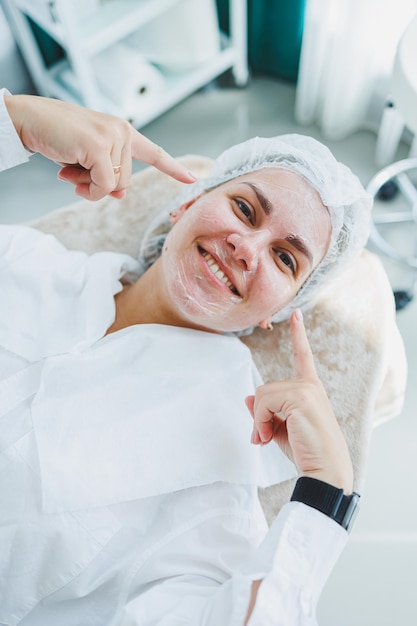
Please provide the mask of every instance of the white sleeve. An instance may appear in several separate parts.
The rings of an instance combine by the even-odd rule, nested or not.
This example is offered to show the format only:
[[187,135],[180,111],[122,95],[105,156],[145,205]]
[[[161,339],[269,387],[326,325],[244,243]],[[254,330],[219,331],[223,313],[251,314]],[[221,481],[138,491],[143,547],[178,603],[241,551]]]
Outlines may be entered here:
[[0,346],[31,361],[39,360],[45,357],[84,348],[100,339],[114,320],[115,310],[114,295],[122,290],[121,277],[128,272],[137,270],[137,262],[127,255],[105,252],[88,255],[84,252],[68,250],[53,236],[25,226],[0,225],[0,291],[5,297],[0,308]]
[[21,141],[9,115],[4,100],[4,95],[11,95],[6,88],[0,89],[0,171],[5,170],[28,161],[31,153],[25,148]]
[[[243,626],[246,619],[253,581],[263,579],[248,626],[316,626],[316,609],[321,592],[328,577],[348,538],[347,532],[338,524],[318,511],[299,502],[291,502],[284,506],[258,548],[249,548],[250,538],[223,520],[217,527],[213,525],[209,528],[202,525],[198,528],[199,542],[205,541],[198,556],[188,547],[194,543],[193,533],[182,538],[177,536],[171,547],[158,555],[164,564],[176,564],[175,571],[165,569],[165,576],[154,576],[154,585],[148,585],[146,591],[130,601],[125,608],[121,626],[182,626],[187,623],[196,626]],[[249,555],[243,565],[236,567],[236,558],[244,552]],[[213,544],[221,542],[223,548],[219,557],[214,556]]]
[[316,624],[316,609],[321,593],[330,574],[348,539],[348,533],[337,523],[315,509],[299,502],[290,502],[284,506],[271,527],[265,540],[258,550],[257,558],[264,562],[271,558],[271,567],[259,588],[255,607],[247,626],[312,626]]
[[227,624],[231,626],[243,626],[249,601],[251,585],[254,580],[262,580],[258,592],[254,609],[247,626],[316,626],[316,608],[323,588],[339,556],[347,542],[348,534],[340,525],[318,511],[304,504],[297,502],[290,502],[284,506],[272,525],[262,543],[238,574],[232,576],[231,581],[218,590],[217,597],[213,597],[211,606],[208,604],[202,621],[193,623],[206,626],[214,626],[218,624]]

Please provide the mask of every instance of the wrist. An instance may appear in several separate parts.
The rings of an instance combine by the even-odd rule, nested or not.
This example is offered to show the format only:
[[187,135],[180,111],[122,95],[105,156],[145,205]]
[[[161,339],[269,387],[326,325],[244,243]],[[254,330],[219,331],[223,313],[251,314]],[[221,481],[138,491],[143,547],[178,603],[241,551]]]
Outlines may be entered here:
[[34,154],[34,149],[29,145],[30,141],[26,141],[24,136],[25,120],[30,119],[31,113],[28,109],[32,101],[37,96],[15,95],[5,94],[4,99],[5,106],[12,123],[20,140],[28,154]]
[[323,469],[311,471],[304,471],[301,475],[307,478],[311,478],[331,485],[338,489],[342,489],[347,496],[353,492],[353,469],[351,465],[350,467],[338,472],[333,469],[329,470]]
[[357,493],[353,492],[347,495],[344,493],[343,489],[318,479],[304,476],[298,479],[290,500],[301,502],[319,511],[332,519],[348,531],[350,530],[357,510],[360,497]]
[[19,113],[19,108],[18,103],[19,96],[9,95],[5,95],[4,98],[5,105],[10,118],[20,138],[21,138],[21,130],[22,124]]

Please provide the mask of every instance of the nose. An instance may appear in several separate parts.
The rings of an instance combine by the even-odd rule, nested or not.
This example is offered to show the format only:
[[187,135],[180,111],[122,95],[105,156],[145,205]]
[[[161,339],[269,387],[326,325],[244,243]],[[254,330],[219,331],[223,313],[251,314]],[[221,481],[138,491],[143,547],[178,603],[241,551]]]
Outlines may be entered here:
[[228,236],[226,240],[232,251],[232,256],[243,263],[244,267],[247,271],[252,271],[256,269],[258,263],[261,250],[264,243],[262,235],[259,233],[254,233],[242,235],[237,233],[233,233]]

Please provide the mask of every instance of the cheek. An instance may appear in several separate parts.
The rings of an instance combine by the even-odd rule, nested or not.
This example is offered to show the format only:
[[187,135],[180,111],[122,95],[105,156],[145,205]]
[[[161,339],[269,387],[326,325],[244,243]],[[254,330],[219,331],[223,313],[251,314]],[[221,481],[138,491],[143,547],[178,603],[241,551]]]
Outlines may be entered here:
[[263,277],[263,280],[259,283],[256,295],[257,308],[261,315],[260,319],[269,315],[273,315],[288,304],[296,295],[298,288],[294,285],[289,277],[279,270],[272,268],[270,274]]
[[173,227],[170,234],[176,237],[180,234],[182,238],[190,239],[194,237],[209,236],[214,236],[231,227],[232,213],[224,203],[217,203],[214,201],[209,202],[200,200],[199,203],[191,206],[184,212]]
[[236,224],[236,216],[233,209],[233,203],[229,198],[222,194],[216,194],[212,192],[201,198],[186,211],[185,215],[191,224],[200,230],[217,232],[225,228],[229,228]]

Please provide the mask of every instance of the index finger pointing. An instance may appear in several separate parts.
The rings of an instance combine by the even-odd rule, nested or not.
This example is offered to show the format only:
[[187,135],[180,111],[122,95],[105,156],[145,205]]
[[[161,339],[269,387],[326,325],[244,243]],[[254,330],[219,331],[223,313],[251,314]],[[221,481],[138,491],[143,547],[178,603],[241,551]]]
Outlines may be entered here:
[[292,343],[294,366],[294,378],[308,378],[317,377],[312,351],[308,340],[303,321],[301,310],[296,310],[292,315],[290,321],[291,339]]
[[163,172],[181,182],[188,183],[192,183],[196,181],[196,177],[192,174],[186,168],[170,155],[162,148],[141,134],[132,127],[133,134],[132,141],[132,157],[153,166]]

